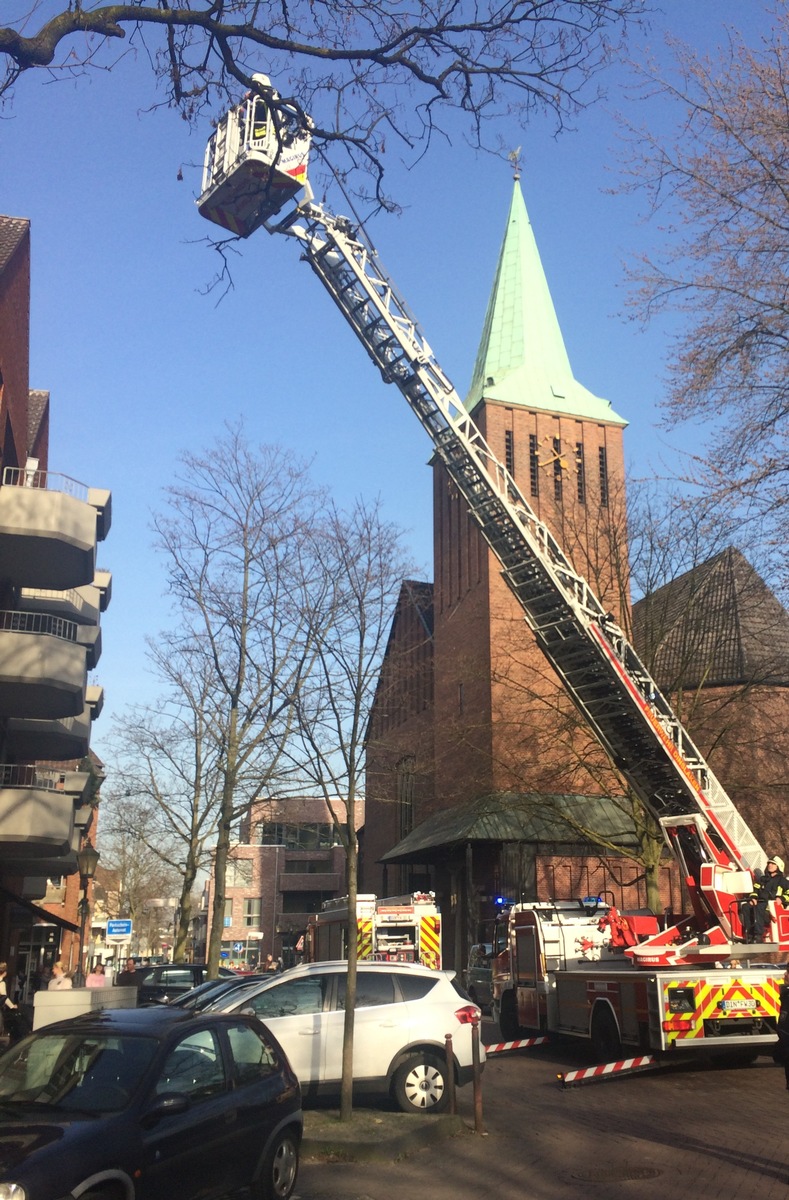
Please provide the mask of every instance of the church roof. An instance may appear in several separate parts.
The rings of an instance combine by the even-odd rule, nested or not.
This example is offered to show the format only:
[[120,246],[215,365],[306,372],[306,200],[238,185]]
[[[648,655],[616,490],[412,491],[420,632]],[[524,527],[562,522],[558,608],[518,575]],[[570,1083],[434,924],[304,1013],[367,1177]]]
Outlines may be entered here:
[[571,367],[519,183],[517,177],[470,388],[465,403],[470,412],[483,398],[512,405],[623,425],[627,423],[615,413],[609,402],[594,395],[574,379]]
[[721,686],[747,683],[789,685],[789,614],[753,567],[736,548],[731,547],[639,600],[633,607],[634,646],[662,689]]
[[589,840],[582,831],[593,830],[608,843],[619,847],[624,853],[638,845],[632,822],[626,817],[622,801],[607,797],[570,794],[547,795],[535,793],[504,793],[492,794],[463,805],[436,813],[415,828],[393,848],[381,856],[381,862],[424,862],[438,851],[443,852],[468,843],[499,842],[525,842],[544,846],[582,844]]
[[0,271],[4,270],[29,228],[30,222],[26,219],[0,216]]

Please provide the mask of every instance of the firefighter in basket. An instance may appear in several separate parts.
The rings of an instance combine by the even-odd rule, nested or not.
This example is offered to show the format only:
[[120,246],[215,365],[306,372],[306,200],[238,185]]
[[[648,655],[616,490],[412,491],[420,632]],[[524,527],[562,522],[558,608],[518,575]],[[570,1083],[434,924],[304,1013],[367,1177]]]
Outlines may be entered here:
[[784,873],[784,860],[778,856],[772,856],[767,862],[764,873],[761,878],[755,882],[753,891],[742,907],[743,936],[748,943],[760,943],[763,939],[766,925],[770,923],[769,903],[778,900],[789,904],[789,882]]

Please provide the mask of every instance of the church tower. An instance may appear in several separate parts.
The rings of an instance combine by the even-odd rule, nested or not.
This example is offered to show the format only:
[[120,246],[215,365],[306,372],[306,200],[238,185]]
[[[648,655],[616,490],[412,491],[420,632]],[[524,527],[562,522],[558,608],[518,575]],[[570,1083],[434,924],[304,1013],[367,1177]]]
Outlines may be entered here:
[[[504,791],[603,794],[615,786],[601,755],[536,646],[518,605],[501,578],[498,563],[483,541],[439,461],[434,460],[434,683],[435,791],[433,811]],[[622,431],[626,423],[610,406],[575,380],[517,177],[466,405],[494,452],[513,475],[524,495],[610,610],[624,620],[628,609]]]

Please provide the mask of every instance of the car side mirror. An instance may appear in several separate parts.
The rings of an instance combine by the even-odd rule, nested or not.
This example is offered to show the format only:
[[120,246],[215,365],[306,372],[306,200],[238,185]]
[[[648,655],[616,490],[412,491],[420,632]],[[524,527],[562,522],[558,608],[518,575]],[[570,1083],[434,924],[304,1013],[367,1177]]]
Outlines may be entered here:
[[163,1118],[180,1115],[188,1111],[191,1106],[189,1097],[181,1093],[172,1093],[159,1094],[143,1114],[141,1119],[144,1126],[151,1126]]

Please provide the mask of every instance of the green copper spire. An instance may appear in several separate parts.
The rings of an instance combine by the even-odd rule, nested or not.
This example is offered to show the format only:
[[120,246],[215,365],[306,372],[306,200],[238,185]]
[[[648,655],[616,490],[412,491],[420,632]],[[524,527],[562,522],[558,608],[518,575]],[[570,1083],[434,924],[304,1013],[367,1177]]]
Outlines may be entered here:
[[594,396],[574,378],[516,173],[515,187],[470,388],[465,403],[469,412],[484,398],[513,405],[624,425],[625,421],[615,413],[609,402]]

